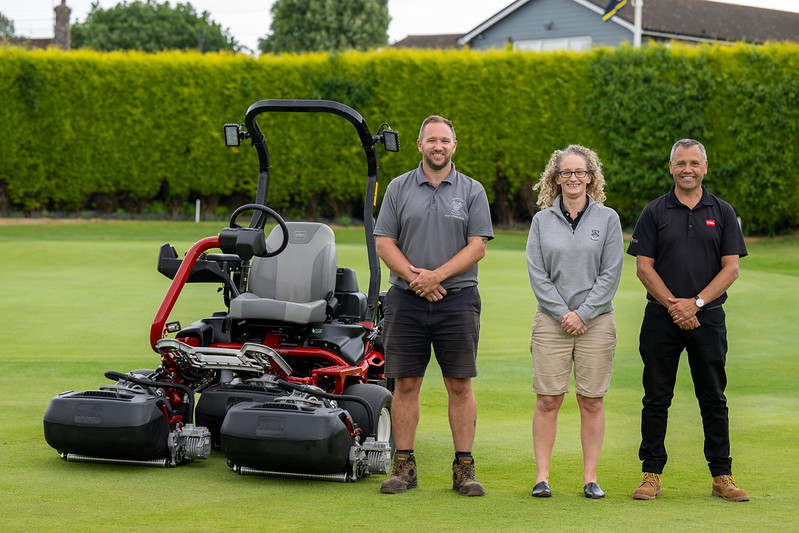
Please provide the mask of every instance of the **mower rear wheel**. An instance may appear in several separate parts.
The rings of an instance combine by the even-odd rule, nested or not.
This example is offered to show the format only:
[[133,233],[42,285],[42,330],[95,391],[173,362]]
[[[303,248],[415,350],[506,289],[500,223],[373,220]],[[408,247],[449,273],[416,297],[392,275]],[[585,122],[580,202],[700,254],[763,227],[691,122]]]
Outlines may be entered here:
[[355,422],[362,431],[362,441],[370,436],[374,436],[378,442],[389,442],[393,453],[394,447],[394,442],[391,424],[391,408],[393,396],[386,388],[373,384],[356,384],[345,389],[344,395],[357,396],[366,400],[372,408],[374,427],[370,424],[370,420],[363,405],[354,401],[339,401],[339,406],[348,411]]

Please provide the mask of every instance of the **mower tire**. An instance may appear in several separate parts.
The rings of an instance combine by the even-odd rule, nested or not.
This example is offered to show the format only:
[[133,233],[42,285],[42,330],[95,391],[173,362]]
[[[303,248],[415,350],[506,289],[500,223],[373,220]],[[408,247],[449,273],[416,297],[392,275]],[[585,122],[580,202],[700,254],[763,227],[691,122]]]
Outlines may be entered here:
[[353,401],[339,401],[339,406],[348,411],[354,421],[362,431],[362,442],[368,437],[373,436],[379,441],[389,441],[393,450],[394,442],[391,424],[391,408],[393,397],[390,391],[383,387],[375,384],[355,384],[345,389],[343,394],[360,397],[365,400],[372,408],[374,427],[370,424],[370,419],[361,403]]

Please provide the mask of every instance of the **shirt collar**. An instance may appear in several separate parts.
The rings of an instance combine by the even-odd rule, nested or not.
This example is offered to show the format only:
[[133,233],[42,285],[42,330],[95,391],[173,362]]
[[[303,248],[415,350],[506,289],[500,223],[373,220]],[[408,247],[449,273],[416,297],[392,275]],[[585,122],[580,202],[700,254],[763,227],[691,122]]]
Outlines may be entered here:
[[[562,198],[562,194],[558,194],[554,201],[553,206],[559,206],[559,210],[564,216],[567,212],[564,206]],[[584,209],[579,213],[584,213],[592,204],[596,203],[590,195],[586,193],[587,200],[588,200]]]
[[[568,211],[565,207],[563,202],[562,195],[558,195],[557,199],[558,205],[559,203],[561,213],[569,220],[570,215]],[[587,198],[586,204],[583,210],[579,211],[577,217],[578,218],[585,212],[592,201],[592,198],[586,194],[586,200]]]
[[[672,184],[666,196],[666,208],[672,208],[683,205],[676,196],[675,191],[676,185]],[[706,205],[712,205],[711,194],[707,190],[703,183],[701,186],[703,194],[700,200],[699,204]]]
[[[416,181],[418,185],[422,185],[429,182],[428,178],[425,175],[423,169],[422,162],[420,162],[416,170]],[[452,184],[456,174],[455,164],[451,162],[451,170],[445,179],[442,180],[442,183],[445,182]]]

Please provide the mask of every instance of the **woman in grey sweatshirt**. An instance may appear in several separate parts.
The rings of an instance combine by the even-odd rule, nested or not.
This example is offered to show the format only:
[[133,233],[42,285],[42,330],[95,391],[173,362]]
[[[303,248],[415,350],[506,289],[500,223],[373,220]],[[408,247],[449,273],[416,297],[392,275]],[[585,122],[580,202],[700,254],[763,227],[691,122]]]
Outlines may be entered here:
[[619,217],[613,209],[604,206],[604,178],[600,161],[594,151],[577,144],[554,152],[534,189],[539,190],[538,204],[541,209],[533,218],[527,242],[527,259],[530,281],[537,300],[537,310],[532,327],[531,348],[533,359],[533,389],[537,396],[533,424],[533,435],[536,466],[536,484],[531,495],[548,498],[552,493],[549,483],[549,469],[556,432],[558,411],[568,390],[573,365],[576,395],[581,417],[581,441],[583,453],[583,491],[587,498],[602,498],[605,494],[597,483],[597,468],[605,430],[603,397],[607,395],[616,343],[616,327],[612,312],[612,299],[619,285],[623,259],[623,240]]

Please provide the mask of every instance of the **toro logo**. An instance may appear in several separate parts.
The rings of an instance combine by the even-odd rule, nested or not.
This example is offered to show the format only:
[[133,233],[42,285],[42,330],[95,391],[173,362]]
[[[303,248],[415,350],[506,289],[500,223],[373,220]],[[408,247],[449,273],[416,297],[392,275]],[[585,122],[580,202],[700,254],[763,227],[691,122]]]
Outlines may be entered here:
[[74,422],[78,424],[98,424],[102,422],[102,410],[101,406],[87,403],[81,403],[76,406],[74,414]]
[[283,436],[285,432],[286,422],[285,417],[279,416],[258,416],[257,425],[255,431],[255,435],[260,436]]
[[705,222],[707,226],[714,226],[716,225],[716,221],[712,219],[707,219]]

